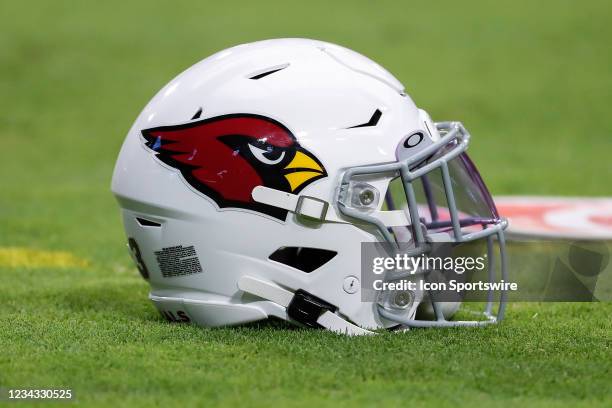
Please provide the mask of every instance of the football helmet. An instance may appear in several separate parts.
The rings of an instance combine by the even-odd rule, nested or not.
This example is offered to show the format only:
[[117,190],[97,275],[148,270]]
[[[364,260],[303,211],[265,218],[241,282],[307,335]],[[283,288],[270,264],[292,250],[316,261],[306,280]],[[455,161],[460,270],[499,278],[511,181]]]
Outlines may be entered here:
[[[190,67],[161,89],[141,112],[126,137],[113,172],[112,190],[120,206],[129,249],[138,269],[151,286],[150,298],[165,318],[210,327],[242,324],[274,317],[310,327],[319,327],[352,335],[372,333],[376,329],[406,329],[411,327],[476,326],[496,322],[504,317],[505,294],[491,296],[474,320],[451,320],[460,303],[438,301],[427,289],[393,293],[381,289],[374,299],[363,299],[360,281],[362,243],[384,243],[413,257],[430,253],[434,242],[448,242],[454,245],[475,241],[486,243],[490,281],[506,277],[504,238],[505,221],[500,217],[480,175],[465,152],[471,137],[459,121],[434,123],[426,112],[417,108],[396,77],[366,57],[338,45],[307,39],[275,39],[236,46],[219,52]],[[422,270],[411,279],[425,279],[430,271]]]

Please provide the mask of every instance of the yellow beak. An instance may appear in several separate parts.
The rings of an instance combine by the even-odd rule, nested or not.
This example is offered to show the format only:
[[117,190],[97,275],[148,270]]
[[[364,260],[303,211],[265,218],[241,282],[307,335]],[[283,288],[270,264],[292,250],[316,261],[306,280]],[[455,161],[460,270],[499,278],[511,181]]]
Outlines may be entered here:
[[284,176],[290,184],[291,190],[293,192],[310,180],[316,177],[319,177],[325,175],[325,171],[319,163],[312,157],[301,151],[297,151],[293,159],[285,168],[285,170],[289,170]]

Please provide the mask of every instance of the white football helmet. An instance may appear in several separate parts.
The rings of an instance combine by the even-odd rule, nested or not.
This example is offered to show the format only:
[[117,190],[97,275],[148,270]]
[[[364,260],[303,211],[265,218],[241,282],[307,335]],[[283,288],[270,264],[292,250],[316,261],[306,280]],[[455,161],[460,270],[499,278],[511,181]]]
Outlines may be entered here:
[[427,254],[433,241],[457,243],[480,240],[488,244],[489,261],[502,267],[496,274],[491,265],[490,279],[505,278],[504,220],[499,217],[489,193],[465,152],[470,136],[459,122],[436,123],[405,94],[403,85],[385,69],[360,54],[334,44],[306,39],[277,39],[241,45],[214,54],[181,73],[155,95],[135,121],[124,142],[114,170],[112,189],[119,203],[131,254],[143,277],[151,284],[150,298],[165,318],[208,326],[236,325],[275,317],[303,325],[350,334],[368,334],[373,329],[487,324],[503,318],[505,298],[490,298],[480,319],[464,321],[449,320],[459,304],[435,301],[433,294],[420,292],[390,294],[381,290],[377,299],[364,300],[360,294],[361,243],[386,242],[408,251],[411,255]]

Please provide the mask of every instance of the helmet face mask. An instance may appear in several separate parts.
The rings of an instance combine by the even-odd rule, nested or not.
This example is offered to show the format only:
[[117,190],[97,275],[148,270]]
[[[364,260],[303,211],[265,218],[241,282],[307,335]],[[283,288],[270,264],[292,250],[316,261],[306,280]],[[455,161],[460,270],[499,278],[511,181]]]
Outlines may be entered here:
[[[351,168],[344,173],[337,205],[342,213],[377,227],[382,237],[382,241],[397,247],[392,254],[407,253],[412,257],[431,253],[431,244],[438,242],[458,244],[477,240],[486,239],[489,277],[491,284],[495,281],[494,237],[499,244],[501,279],[507,281],[507,266],[503,232],[507,224],[498,214],[491,196],[474,165],[465,152],[470,136],[461,124],[448,122],[435,125],[442,135],[440,139],[414,155],[394,163]],[[424,298],[422,293],[397,292],[391,295],[382,291],[378,305],[381,315],[398,323],[411,327],[475,326],[493,323],[503,319],[505,307],[505,294],[500,299],[497,315],[492,315],[493,301],[491,292],[483,314],[486,320],[463,321],[447,321],[440,302],[436,302],[431,292],[427,297],[435,314],[435,321],[422,321],[413,319],[416,309],[410,313],[397,316],[391,310],[398,309],[388,298],[402,294],[412,298],[410,304]],[[381,175],[388,177],[389,172],[394,175],[386,194],[385,201],[387,210],[396,211],[400,207],[410,215],[406,225],[386,225],[380,217],[373,216],[358,206],[350,206],[356,201],[351,195],[358,194],[352,186],[354,177]],[[420,270],[416,278],[421,280],[435,270]],[[462,186],[458,195],[453,186]],[[387,279],[399,279],[395,276]]]
[[[457,305],[436,301],[429,292],[379,292],[376,299],[363,300],[359,286],[361,242],[392,244],[393,251],[417,256],[431,252],[431,244],[441,241],[455,245],[478,240],[487,242],[490,280],[495,280],[494,266],[499,264],[502,280],[506,274],[503,230],[507,224],[498,215],[490,195],[466,152],[470,136],[459,122],[434,123],[424,111],[418,110],[394,77],[369,59],[337,45],[312,40],[284,39],[241,45],[211,56],[180,75],[158,93],[140,115],[125,140],[115,168],[112,187],[120,206],[132,255],[151,286],[150,298],[166,319],[209,326],[237,325],[273,316],[310,327],[321,327],[346,334],[369,334],[371,329],[484,324],[502,319],[505,299],[503,293],[494,317],[492,293],[485,307],[485,320],[464,322],[448,321]],[[416,320],[417,310],[429,309],[429,320]],[[433,271],[422,270],[412,279],[423,279]],[[495,256],[496,244],[501,255]]]

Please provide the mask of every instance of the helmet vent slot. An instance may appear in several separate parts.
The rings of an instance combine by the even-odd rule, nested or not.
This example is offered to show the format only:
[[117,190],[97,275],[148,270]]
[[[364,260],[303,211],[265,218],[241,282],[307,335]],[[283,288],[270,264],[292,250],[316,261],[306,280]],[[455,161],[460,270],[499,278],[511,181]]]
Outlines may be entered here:
[[358,125],[350,127],[347,129],[366,127],[371,127],[376,126],[380,119],[382,115],[382,111],[378,109],[377,108],[371,117],[368,122]]
[[161,227],[161,223],[156,222],[146,219],[138,217],[136,217],[136,221],[137,221],[139,225],[147,227]]
[[192,116],[191,120],[199,119],[203,111],[204,110],[200,107],[194,115]]
[[307,273],[313,272],[328,262],[337,255],[337,252],[323,249],[303,247],[281,247],[269,256],[270,260],[281,263]]
[[287,64],[278,65],[273,67],[269,67],[263,70],[258,71],[254,73],[250,74],[249,79],[254,80],[258,80],[272,74],[282,70],[288,67],[290,63],[285,63]]

